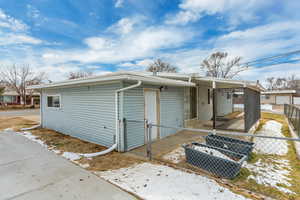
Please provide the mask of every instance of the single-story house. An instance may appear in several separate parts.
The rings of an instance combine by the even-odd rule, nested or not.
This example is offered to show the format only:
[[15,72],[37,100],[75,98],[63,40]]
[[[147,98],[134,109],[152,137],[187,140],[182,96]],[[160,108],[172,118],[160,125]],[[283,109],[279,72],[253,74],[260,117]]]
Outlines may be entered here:
[[[228,105],[232,106],[231,94],[228,94],[227,88],[234,87],[240,87],[244,88],[249,98],[256,100],[250,106],[246,106],[246,112],[249,113],[249,126],[253,126],[258,120],[260,116],[260,108],[256,97],[259,97],[260,90],[258,86],[245,82],[216,79],[197,76],[179,74],[169,77],[163,74],[153,74],[134,72],[115,72],[109,74],[54,83],[33,86],[30,88],[38,90],[41,94],[41,126],[55,130],[94,143],[109,147],[116,143],[118,151],[127,151],[145,144],[145,129],[143,121],[147,120],[154,124],[163,125],[171,127],[184,127],[187,120],[199,119],[216,121],[216,110],[219,109],[222,115],[225,111],[220,110]],[[166,129],[153,127],[152,139],[160,139],[175,133],[175,129]],[[126,119],[126,131],[124,131],[124,119]],[[256,105],[255,109],[249,109]],[[219,107],[216,102],[219,102]]]
[[[19,105],[23,104],[23,103],[19,94],[14,90],[7,87],[4,87],[4,93],[0,94],[0,106],[1,104],[12,105]],[[40,101],[40,94],[36,92],[35,92],[31,94],[26,96],[26,105],[39,105]]]
[[300,97],[297,97],[297,91],[295,90],[273,90],[269,91],[266,91],[261,93],[261,103],[264,104],[282,105],[285,104],[300,104]]

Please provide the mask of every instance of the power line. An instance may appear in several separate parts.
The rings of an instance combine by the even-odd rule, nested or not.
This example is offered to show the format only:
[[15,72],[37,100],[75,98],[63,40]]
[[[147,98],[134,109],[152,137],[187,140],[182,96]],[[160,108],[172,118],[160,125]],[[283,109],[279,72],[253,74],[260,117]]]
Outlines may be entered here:
[[247,62],[240,64],[243,65],[249,65],[260,64],[260,62],[267,61],[271,61],[278,58],[281,58],[296,54],[299,54],[300,52],[300,50],[295,50],[297,51],[294,51],[286,53],[281,54],[274,56],[263,58]]
[[[295,59],[293,60],[285,61],[274,63],[267,64],[262,67],[265,67],[270,66],[283,64],[292,63],[299,62],[300,60],[300,59]],[[255,67],[255,65],[249,65],[247,66],[251,66]]]

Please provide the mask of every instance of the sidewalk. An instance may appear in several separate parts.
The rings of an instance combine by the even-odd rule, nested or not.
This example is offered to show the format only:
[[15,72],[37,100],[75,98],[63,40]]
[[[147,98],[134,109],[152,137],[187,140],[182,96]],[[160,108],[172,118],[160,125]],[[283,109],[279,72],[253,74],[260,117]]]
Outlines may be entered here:
[[6,200],[10,199],[23,200],[41,200],[39,199],[47,200],[60,199],[64,200],[77,199],[102,200],[100,199],[111,200],[125,200],[136,199],[136,198],[115,186],[107,182],[95,175],[87,171],[42,147],[42,146],[12,132],[0,132],[0,186],[0,199]]

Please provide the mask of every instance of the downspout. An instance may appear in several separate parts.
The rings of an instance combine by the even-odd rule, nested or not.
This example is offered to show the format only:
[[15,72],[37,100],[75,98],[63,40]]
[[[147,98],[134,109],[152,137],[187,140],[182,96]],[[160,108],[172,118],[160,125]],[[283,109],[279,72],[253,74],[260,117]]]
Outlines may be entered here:
[[142,81],[137,81],[139,82],[135,84],[121,89],[115,91],[115,115],[116,131],[115,144],[113,145],[117,146],[114,148],[117,148],[119,144],[120,139],[119,128],[119,115],[118,117],[119,111],[119,106],[118,101],[119,93],[124,91],[138,87],[142,84]]
[[[103,155],[109,153],[118,148],[119,141],[120,137],[119,132],[119,122],[118,115],[119,111],[118,98],[120,92],[138,87],[142,84],[142,81],[137,81],[139,82],[135,84],[121,89],[115,91],[115,106],[116,128],[116,132],[115,143],[109,148],[103,151],[99,152],[84,154],[80,154],[81,156],[88,157],[93,157]],[[31,129],[27,129],[25,130],[29,130]]]
[[142,84],[142,81],[137,81],[139,82],[135,84],[124,88],[119,89],[115,91],[115,112],[116,122],[115,120],[116,126],[116,130],[115,135],[116,133],[115,142],[110,148],[109,148],[103,151],[94,153],[86,154],[80,154],[81,156],[88,157],[93,157],[103,155],[109,153],[118,148],[120,138],[119,131],[119,115],[118,117],[119,110],[119,106],[118,101],[119,93],[124,91],[127,90],[132,89],[138,87]]
[[42,102],[42,89],[40,92],[40,120],[39,124],[33,126],[28,128],[22,128],[19,130],[23,131],[34,130],[32,129],[41,128],[42,126],[42,115],[43,117],[42,109],[42,105],[43,107]]

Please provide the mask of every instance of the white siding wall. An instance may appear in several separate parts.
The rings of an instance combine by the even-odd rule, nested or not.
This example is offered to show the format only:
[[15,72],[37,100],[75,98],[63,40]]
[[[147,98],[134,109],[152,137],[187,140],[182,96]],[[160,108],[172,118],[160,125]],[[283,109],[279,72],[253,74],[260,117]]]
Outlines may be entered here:
[[[183,92],[184,88],[172,87],[168,87],[167,89],[160,92],[160,122],[162,125],[171,126],[182,127],[184,122],[183,118],[184,112],[183,105],[184,107],[183,99],[184,97]],[[144,99],[143,88],[157,88],[159,87],[147,86],[143,86],[130,90],[124,92],[123,101],[124,99],[124,117],[128,120],[144,120]],[[127,121],[127,148],[130,149],[143,145],[145,140],[144,137],[145,135],[144,124],[140,123],[133,122]],[[176,131],[163,128],[160,131],[161,138],[165,137],[176,132]]]
[[217,116],[223,116],[233,112],[232,95],[233,94],[228,94],[230,95],[229,97],[231,98],[227,98],[227,91],[217,90],[216,95],[217,106],[216,107]]
[[212,111],[213,107],[212,109],[213,104],[212,103],[212,99],[210,99],[210,104],[208,104],[208,91],[209,87],[200,86],[198,89],[198,108],[198,113],[199,111],[198,118],[200,120],[209,120],[211,119],[213,114]]
[[[120,88],[121,84],[116,82],[115,84],[103,85],[88,86],[72,88],[56,89],[44,89],[42,92],[42,123],[43,127],[51,129],[91,142],[106,146],[110,146],[114,143],[115,127],[115,102],[114,91]],[[47,96],[52,94],[61,94],[61,109],[51,108],[47,108]]]

